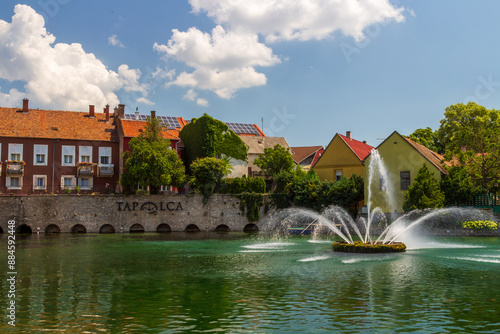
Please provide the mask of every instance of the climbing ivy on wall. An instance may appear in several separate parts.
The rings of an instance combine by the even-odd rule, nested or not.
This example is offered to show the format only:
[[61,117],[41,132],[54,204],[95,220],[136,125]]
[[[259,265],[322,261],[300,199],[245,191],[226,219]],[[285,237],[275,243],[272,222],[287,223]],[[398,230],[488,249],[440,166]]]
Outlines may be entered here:
[[260,215],[260,207],[264,205],[264,198],[263,194],[255,193],[242,193],[235,196],[240,199],[240,210],[244,215],[246,211],[246,216],[249,222],[259,221]]
[[215,157],[218,155],[222,155],[241,160],[247,161],[247,154],[248,148],[240,138],[224,123],[204,113],[203,117],[195,118],[180,131],[180,137],[185,147],[185,161],[187,166],[190,166],[192,162],[198,158],[209,157]]

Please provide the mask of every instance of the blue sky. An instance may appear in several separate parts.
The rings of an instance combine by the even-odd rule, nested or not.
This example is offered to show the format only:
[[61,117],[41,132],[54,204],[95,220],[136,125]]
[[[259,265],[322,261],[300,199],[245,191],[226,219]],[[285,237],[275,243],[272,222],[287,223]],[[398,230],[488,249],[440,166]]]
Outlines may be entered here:
[[285,137],[291,146],[327,145],[336,132],[352,131],[353,137],[375,146],[395,130],[406,135],[421,127],[437,128],[447,106],[457,103],[475,101],[489,108],[500,108],[500,46],[498,42],[500,1],[465,1],[303,0],[250,1],[228,0],[115,1],[37,0],[19,7],[17,2],[5,0],[0,3],[0,106],[20,106],[22,98],[29,97],[31,107],[86,111],[91,103],[101,111],[105,104],[125,103],[127,112],[156,110],[158,115],[181,116],[188,119],[207,113],[226,122],[264,123],[264,131],[269,135]]

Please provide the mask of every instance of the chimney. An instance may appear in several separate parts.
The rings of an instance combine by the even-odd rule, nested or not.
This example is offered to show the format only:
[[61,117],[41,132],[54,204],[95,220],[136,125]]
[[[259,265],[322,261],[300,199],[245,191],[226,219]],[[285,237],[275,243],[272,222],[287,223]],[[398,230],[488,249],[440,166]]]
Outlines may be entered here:
[[351,135],[351,131],[346,131],[346,137],[350,139],[352,139]]
[[135,119],[138,120],[139,120],[139,113],[137,110],[135,113]]
[[118,106],[119,116],[120,118],[124,118],[125,110],[125,105],[123,104],[119,104]]
[[367,141],[365,140],[362,141],[364,142],[362,143],[367,144]]
[[109,108],[110,107],[108,103],[104,109],[104,111],[106,118],[105,117],[107,123],[108,122],[109,122],[110,117]]
[[152,119],[156,118],[156,111],[152,110],[151,113],[151,117]]
[[93,105],[89,105],[89,117],[94,118],[95,116],[95,106]]
[[23,101],[23,110],[21,110],[25,113],[28,113],[29,107],[29,100],[26,98],[24,98]]

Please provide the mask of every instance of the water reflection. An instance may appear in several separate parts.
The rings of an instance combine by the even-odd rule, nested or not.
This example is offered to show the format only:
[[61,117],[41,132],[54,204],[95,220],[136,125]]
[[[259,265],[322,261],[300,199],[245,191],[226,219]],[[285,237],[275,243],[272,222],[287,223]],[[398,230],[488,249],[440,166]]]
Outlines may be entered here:
[[[311,241],[307,236],[275,240],[256,235],[201,233],[172,233],[167,235],[147,234],[30,236],[18,241],[17,262],[17,325],[21,331],[43,330],[47,331],[66,330],[66,332],[101,331],[126,333],[163,332],[174,333],[219,331],[253,333],[294,331],[315,332],[391,331],[397,328],[403,331],[440,331],[463,332],[500,330],[498,301],[500,296],[498,261],[500,246],[498,238],[468,239],[455,238],[434,240],[445,247],[410,250],[403,254],[374,254],[362,255],[333,253],[328,240]],[[5,258],[7,249],[1,249],[0,254]],[[6,272],[6,263],[1,263],[0,268]],[[2,281],[2,290],[6,292],[7,284]],[[2,295],[2,304],[7,304],[6,296]],[[6,329],[6,323],[1,323],[0,330]]]

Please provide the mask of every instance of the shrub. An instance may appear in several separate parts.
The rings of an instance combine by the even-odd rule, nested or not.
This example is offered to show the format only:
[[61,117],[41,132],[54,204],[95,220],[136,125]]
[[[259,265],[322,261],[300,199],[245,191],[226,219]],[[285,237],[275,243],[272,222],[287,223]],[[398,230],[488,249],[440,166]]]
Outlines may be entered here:
[[475,229],[481,229],[496,230],[498,226],[499,225],[495,222],[491,220],[479,220],[475,221],[466,221],[460,222],[462,227],[464,228]]

